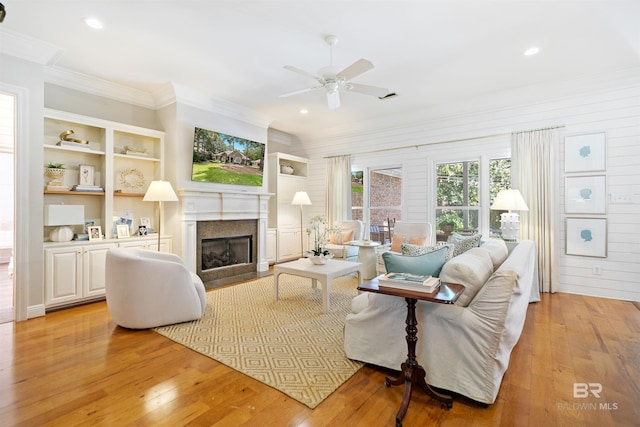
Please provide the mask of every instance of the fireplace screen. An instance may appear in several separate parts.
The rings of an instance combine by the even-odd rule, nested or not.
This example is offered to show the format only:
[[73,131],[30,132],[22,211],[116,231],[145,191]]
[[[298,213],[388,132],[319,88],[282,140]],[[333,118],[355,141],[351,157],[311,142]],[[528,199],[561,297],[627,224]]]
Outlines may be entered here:
[[202,239],[202,261],[201,270],[205,271],[232,265],[244,264],[248,264],[252,262],[252,235],[246,235],[244,236],[238,236],[218,238],[206,239]]

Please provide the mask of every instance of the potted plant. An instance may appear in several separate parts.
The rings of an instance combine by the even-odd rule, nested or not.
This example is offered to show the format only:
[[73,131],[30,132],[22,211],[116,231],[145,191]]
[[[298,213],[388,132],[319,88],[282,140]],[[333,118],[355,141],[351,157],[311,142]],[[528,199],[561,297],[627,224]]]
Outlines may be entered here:
[[329,251],[325,249],[325,246],[328,242],[328,234],[340,231],[339,227],[328,227],[328,223],[327,218],[323,215],[316,215],[310,219],[309,226],[306,231],[309,237],[313,236],[314,245],[312,249],[307,252],[307,257],[315,264],[322,264],[326,263],[326,260],[331,258],[334,256]]
[[445,211],[438,217],[437,221],[437,225],[440,230],[447,235],[451,234],[454,230],[461,230],[463,227],[463,223],[458,212],[452,211]]
[[57,189],[66,188],[62,180],[65,174],[65,166],[61,163],[55,163],[51,162],[46,165],[45,174],[50,180],[47,187],[49,189]]

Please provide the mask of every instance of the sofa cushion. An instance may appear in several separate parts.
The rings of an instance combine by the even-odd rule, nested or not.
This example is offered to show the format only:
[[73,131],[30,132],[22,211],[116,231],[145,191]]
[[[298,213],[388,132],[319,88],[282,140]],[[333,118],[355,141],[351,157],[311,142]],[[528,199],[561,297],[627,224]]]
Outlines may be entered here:
[[401,251],[403,255],[416,256],[426,254],[434,251],[444,247],[448,248],[445,258],[445,262],[449,261],[453,257],[453,253],[454,245],[432,246],[425,246],[406,243],[401,244]]
[[415,274],[419,275],[438,276],[445,262],[445,258],[448,251],[448,247],[442,247],[426,254],[415,256],[409,256],[386,252],[382,254],[387,273],[398,272]]
[[411,238],[410,236],[409,242],[410,244],[423,246],[425,245],[427,240],[427,236],[412,236]]
[[493,272],[493,264],[488,252],[481,248],[473,248],[460,255],[455,257],[444,265],[440,274],[441,281],[465,285],[465,289],[455,304],[466,307],[489,278]]
[[465,252],[474,247],[478,247],[482,236],[480,234],[476,234],[471,236],[464,236],[458,233],[454,233],[449,236],[447,243],[455,245],[454,252],[453,256],[455,257]]
[[335,258],[341,259],[354,258],[358,256],[359,249],[357,246],[333,244],[328,243],[323,248],[333,254]]
[[508,256],[508,249],[505,242],[501,239],[492,238],[488,240],[481,243],[481,247],[486,250],[487,250],[492,260],[494,271],[505,261]]

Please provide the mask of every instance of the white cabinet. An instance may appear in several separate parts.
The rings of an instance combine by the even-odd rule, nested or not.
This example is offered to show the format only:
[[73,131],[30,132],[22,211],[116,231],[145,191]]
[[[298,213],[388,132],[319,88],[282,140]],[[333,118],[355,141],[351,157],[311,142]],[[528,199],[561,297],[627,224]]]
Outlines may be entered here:
[[[282,262],[300,257],[303,250],[301,246],[305,236],[301,240],[301,225],[300,206],[290,204],[297,191],[307,191],[308,159],[283,153],[274,153],[269,155],[269,192],[276,195],[269,199],[269,212],[268,227],[276,230],[277,239],[276,262]],[[309,216],[305,214],[303,207],[302,229],[305,231]]]
[[[45,304],[46,308],[75,304],[103,298],[105,294],[106,255],[109,249],[119,247],[136,247],[157,251],[157,236],[148,236],[146,237],[132,237],[128,239],[84,242],[45,243],[44,248],[45,270]],[[163,236],[161,240],[161,251],[172,252],[172,238]]]

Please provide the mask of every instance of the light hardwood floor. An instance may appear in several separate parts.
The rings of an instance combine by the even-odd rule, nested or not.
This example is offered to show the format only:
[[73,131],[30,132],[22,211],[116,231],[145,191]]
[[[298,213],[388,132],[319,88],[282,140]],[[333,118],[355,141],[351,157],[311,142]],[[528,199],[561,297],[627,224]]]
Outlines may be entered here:
[[[105,302],[58,311],[26,322],[0,324],[0,426],[136,425],[141,426],[392,426],[403,393],[400,387],[387,388],[384,384],[385,370],[367,365],[313,411],[275,390],[148,330],[133,331],[119,328],[111,321]],[[405,426],[441,425],[447,426],[637,426],[640,422],[640,309],[635,303],[564,294],[544,295],[540,303],[530,305],[523,334],[513,353],[496,402],[486,408],[457,396],[451,410],[444,409],[420,390],[415,391],[404,422]],[[574,383],[601,383],[600,398],[574,398]]]

